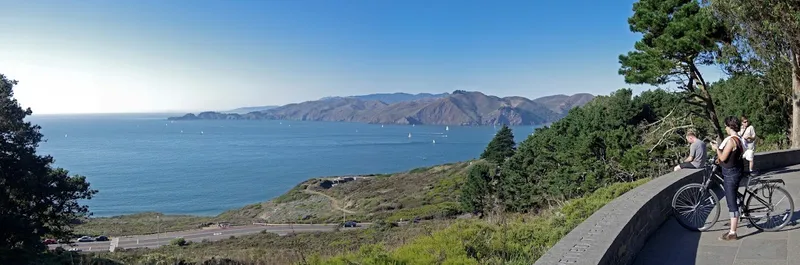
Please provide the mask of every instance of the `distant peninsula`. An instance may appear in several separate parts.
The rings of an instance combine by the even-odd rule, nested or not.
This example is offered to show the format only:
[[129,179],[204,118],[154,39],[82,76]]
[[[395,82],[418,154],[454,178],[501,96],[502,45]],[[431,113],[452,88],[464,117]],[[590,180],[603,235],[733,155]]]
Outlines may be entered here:
[[490,125],[497,124],[520,125],[535,125],[551,123],[565,116],[570,109],[584,105],[593,99],[594,95],[583,93],[572,95],[553,95],[532,100],[522,97],[498,97],[476,92],[457,90],[452,93],[434,94],[408,94],[404,93],[384,94],[375,94],[345,97],[329,97],[318,100],[292,104],[245,113],[202,112],[195,115],[190,113],[180,117],[171,117],[167,120],[289,120],[355,122],[379,124],[457,125]]

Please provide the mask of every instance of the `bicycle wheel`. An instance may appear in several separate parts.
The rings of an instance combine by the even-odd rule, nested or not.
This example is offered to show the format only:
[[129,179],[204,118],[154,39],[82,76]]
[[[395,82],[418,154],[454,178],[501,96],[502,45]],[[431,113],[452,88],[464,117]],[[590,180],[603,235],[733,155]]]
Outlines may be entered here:
[[693,183],[681,187],[676,193],[673,198],[672,205],[675,216],[680,225],[689,230],[694,231],[705,231],[712,227],[717,222],[720,212],[718,197],[710,189],[706,189],[702,184]]
[[754,190],[745,203],[745,207],[746,217],[753,226],[760,230],[769,232],[780,230],[791,221],[794,210],[794,206],[793,199],[787,191],[778,185],[768,184],[759,187]]

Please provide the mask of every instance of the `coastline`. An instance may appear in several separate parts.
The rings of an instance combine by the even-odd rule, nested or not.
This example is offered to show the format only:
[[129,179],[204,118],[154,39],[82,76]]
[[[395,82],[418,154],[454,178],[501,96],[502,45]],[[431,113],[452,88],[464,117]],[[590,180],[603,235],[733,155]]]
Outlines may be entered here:
[[[456,166],[461,169],[475,159],[468,160],[423,167],[419,167],[404,171],[391,173],[377,173],[357,175],[340,175],[310,178],[300,182],[285,192],[268,200],[245,205],[227,210],[219,214],[211,216],[184,214],[173,214],[158,212],[144,212],[102,217],[90,217],[82,219],[74,228],[75,234],[97,236],[101,235],[114,236],[146,235],[167,232],[172,232],[202,229],[215,226],[221,223],[226,223],[232,226],[241,226],[257,224],[323,224],[340,224],[342,216],[341,211],[345,211],[350,218],[360,219],[359,221],[374,221],[363,219],[373,215],[374,220],[397,219],[389,213],[379,214],[350,211],[339,207],[332,196],[315,191],[311,191],[323,182],[338,179],[353,179],[352,183],[347,183],[351,188],[367,182],[376,182],[396,176],[399,178],[418,175],[428,177],[439,172],[446,172],[441,176],[448,176],[453,175],[441,169]],[[268,207],[278,207],[281,211],[294,213],[297,209],[308,208],[309,205],[281,207],[283,205],[306,201],[310,200],[317,206],[324,204],[323,209],[316,209],[317,212],[333,212],[333,214],[325,214],[313,217],[299,218],[286,222],[271,222],[258,217],[261,211]],[[431,205],[423,204],[417,207],[438,206],[433,203]],[[330,202],[318,199],[325,196]],[[424,187],[416,187],[417,191],[424,190]],[[414,210],[419,208],[405,209]]]

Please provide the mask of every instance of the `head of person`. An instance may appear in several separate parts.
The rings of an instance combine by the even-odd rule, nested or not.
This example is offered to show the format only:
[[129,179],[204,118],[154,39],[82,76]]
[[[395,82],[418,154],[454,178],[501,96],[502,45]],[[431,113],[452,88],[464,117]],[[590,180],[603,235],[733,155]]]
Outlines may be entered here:
[[738,133],[741,127],[741,124],[738,118],[734,116],[728,116],[724,121],[726,131],[729,135],[734,136]]
[[751,125],[752,125],[750,121],[746,115],[742,115],[741,118],[741,128],[746,128]]
[[689,130],[688,132],[687,130],[686,136],[685,136],[688,143],[692,144],[699,139],[697,138],[696,134],[697,133],[693,130]]

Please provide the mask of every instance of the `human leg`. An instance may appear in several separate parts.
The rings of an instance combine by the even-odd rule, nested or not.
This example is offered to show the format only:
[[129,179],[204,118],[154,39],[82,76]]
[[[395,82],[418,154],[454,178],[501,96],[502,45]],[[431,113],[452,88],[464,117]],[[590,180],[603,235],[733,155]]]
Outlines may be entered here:
[[692,163],[686,162],[682,162],[684,163],[681,163],[674,168],[674,171],[677,171],[681,169],[694,169],[696,168]]
[[725,196],[729,211],[730,219],[730,229],[727,233],[722,235],[721,240],[733,240],[737,239],[736,232],[738,228],[738,223],[740,215],[739,207],[737,198],[738,194],[739,183],[741,176],[741,170],[737,168],[722,168],[722,174],[724,177],[723,183]]
[[758,175],[758,173],[755,168],[754,165],[754,150],[750,149],[749,149],[744,152],[744,158],[749,162],[749,166],[748,168],[751,175],[756,176]]

